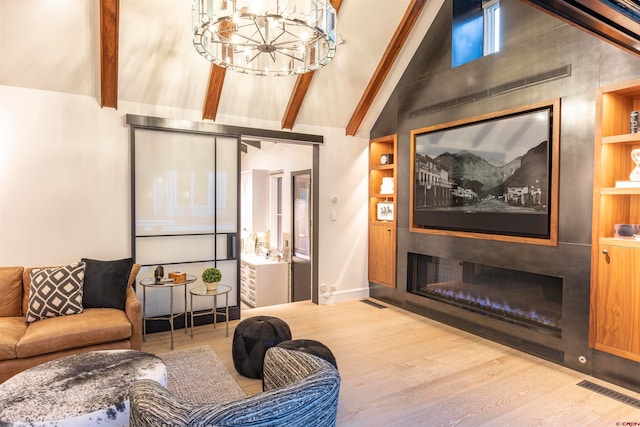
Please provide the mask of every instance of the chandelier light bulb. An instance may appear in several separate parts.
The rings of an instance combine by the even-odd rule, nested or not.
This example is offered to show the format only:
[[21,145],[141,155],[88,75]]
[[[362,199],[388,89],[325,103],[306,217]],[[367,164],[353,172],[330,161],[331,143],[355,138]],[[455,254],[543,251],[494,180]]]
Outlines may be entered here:
[[263,14],[263,4],[261,1],[257,0],[256,0],[252,2],[250,9],[251,13],[256,14]]
[[193,41],[196,51],[207,60],[219,66],[238,72],[262,75],[284,75],[299,74],[318,69],[328,64],[335,56],[337,43],[336,12],[329,0],[265,0],[261,1],[239,0],[193,0]]

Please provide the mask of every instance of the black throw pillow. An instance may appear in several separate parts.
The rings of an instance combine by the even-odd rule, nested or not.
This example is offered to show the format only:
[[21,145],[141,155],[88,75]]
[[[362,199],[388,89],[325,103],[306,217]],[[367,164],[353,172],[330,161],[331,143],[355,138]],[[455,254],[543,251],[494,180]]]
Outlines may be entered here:
[[83,308],[115,308],[124,310],[125,306],[128,280],[133,264],[133,258],[128,258],[119,260],[105,261],[82,258],[82,262],[86,263],[83,292]]

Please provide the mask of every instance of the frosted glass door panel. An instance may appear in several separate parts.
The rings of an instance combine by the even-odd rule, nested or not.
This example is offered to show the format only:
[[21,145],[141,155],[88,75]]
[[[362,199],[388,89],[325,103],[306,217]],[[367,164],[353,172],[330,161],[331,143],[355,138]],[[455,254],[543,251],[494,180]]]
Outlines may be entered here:
[[238,189],[239,185],[238,178],[238,151],[237,140],[233,138],[217,137],[216,151],[217,159],[216,168],[217,174],[216,197],[216,227],[218,233],[234,233],[238,232],[238,226],[237,222],[238,214]]
[[221,233],[220,232],[237,232],[237,176],[237,140],[233,138],[152,130],[138,129],[136,133],[135,146],[136,172],[135,182],[136,200],[136,217],[135,232],[136,236],[153,235]]
[[[224,284],[231,286],[230,305],[237,305],[239,292],[238,279],[237,241],[238,237],[238,166],[239,138],[165,128],[135,128],[132,147],[134,160],[133,179],[133,190],[135,195],[133,203],[133,252],[136,262],[142,265],[138,278],[152,277],[156,266],[163,265],[165,278],[169,272],[181,271],[198,277],[195,282],[187,285],[188,290],[202,284],[201,275],[205,268],[214,266],[222,270]],[[161,289],[148,288],[146,292],[147,304],[147,315],[166,315],[169,311],[171,292]],[[187,308],[184,299],[184,288],[173,290],[174,312],[182,312]],[[196,309],[212,308],[212,298],[201,298],[197,303]],[[137,289],[139,296],[143,294],[142,289]]]
[[213,260],[217,259],[222,260],[228,258],[227,243],[227,235],[200,235],[168,236],[136,237],[136,261],[142,265],[200,261]]
[[311,225],[311,177],[310,173],[297,173],[292,176],[293,182],[294,198],[293,202],[294,206],[293,224],[294,244],[294,255],[306,259],[310,259]]

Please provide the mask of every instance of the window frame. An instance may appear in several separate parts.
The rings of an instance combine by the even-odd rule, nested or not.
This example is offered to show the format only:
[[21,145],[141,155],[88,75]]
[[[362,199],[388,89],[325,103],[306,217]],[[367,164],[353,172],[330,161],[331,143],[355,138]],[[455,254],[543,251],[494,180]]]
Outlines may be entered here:
[[500,51],[501,45],[500,41],[501,21],[501,9],[500,0],[483,0],[482,5],[484,22],[483,23],[483,57]]
[[270,173],[270,209],[269,213],[270,235],[270,245],[281,251],[283,247],[283,203],[284,194],[283,189],[284,174],[283,171],[279,171]]

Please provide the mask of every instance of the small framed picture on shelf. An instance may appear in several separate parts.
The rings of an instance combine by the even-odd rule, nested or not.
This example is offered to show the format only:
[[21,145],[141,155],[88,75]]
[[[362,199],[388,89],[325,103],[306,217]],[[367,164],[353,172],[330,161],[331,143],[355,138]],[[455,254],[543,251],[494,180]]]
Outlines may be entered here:
[[640,236],[640,224],[614,224],[614,236],[616,239],[635,240],[639,240]]
[[393,153],[385,153],[381,155],[380,160],[381,165],[389,165],[393,164],[393,157],[394,159]]
[[382,221],[394,221],[394,206],[392,202],[377,202],[377,220]]

